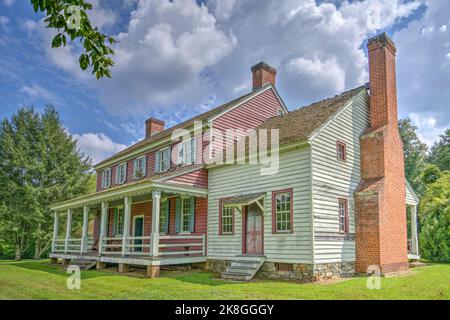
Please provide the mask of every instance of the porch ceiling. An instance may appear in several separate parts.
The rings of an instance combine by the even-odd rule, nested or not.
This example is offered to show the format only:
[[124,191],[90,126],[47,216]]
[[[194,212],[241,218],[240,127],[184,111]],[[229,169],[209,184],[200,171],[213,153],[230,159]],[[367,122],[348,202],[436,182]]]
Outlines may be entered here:
[[193,187],[185,185],[164,182],[148,181],[149,180],[114,188],[100,192],[72,199],[51,205],[50,209],[54,211],[64,211],[70,209],[78,208],[84,206],[95,206],[100,204],[105,201],[113,201],[121,199],[127,196],[137,196],[150,193],[155,190],[158,190],[166,193],[173,194],[190,196],[205,197],[208,195],[208,190],[204,188]]

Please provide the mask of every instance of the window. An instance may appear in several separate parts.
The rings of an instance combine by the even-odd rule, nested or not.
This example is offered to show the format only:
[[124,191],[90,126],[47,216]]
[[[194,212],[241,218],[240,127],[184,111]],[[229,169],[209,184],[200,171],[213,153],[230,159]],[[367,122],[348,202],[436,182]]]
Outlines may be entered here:
[[277,111],[277,115],[280,116],[286,115],[285,114],[285,110],[281,108],[280,107]]
[[161,201],[160,206],[160,233],[168,233],[169,213],[169,201],[167,200],[163,200],[165,201]]
[[337,144],[337,159],[341,161],[346,161],[346,144],[338,141]]
[[195,138],[191,138],[184,141],[180,143],[178,149],[178,163],[180,164],[187,165],[192,164],[196,162],[196,140]]
[[111,168],[107,168],[109,169],[105,169],[102,173],[101,184],[102,189],[105,189],[110,187],[111,183]]
[[113,235],[118,236],[122,235],[124,220],[123,222],[124,216],[124,211],[123,207],[119,208],[115,208],[114,211],[113,231]]
[[182,198],[181,201],[181,232],[190,232],[190,228],[191,210],[191,198]]
[[234,219],[234,208],[225,206],[222,203],[222,201],[220,201],[220,210],[221,228],[220,233],[223,234],[233,234],[234,230],[233,231]]
[[122,184],[126,182],[127,170],[127,163],[124,163],[117,166],[116,175],[116,184]]
[[169,147],[164,149],[160,150],[155,153],[155,171],[156,173],[160,172],[164,172],[170,169],[171,161],[171,148]]
[[348,201],[345,199],[339,199],[339,231],[342,232],[348,233]]
[[142,178],[146,176],[146,156],[144,156],[135,160],[134,159],[134,164],[133,175],[134,179],[138,179]]
[[273,222],[273,233],[281,232],[292,232],[292,213],[293,207],[292,203],[293,199],[293,193],[292,188],[288,190],[278,191],[273,193],[272,200]]

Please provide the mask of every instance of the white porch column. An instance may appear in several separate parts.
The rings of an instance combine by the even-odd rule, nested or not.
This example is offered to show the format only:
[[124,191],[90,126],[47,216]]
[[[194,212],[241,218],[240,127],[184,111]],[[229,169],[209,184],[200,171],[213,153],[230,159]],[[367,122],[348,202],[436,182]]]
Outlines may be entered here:
[[90,209],[88,206],[84,206],[83,209],[83,218],[82,235],[80,252],[83,254],[83,253],[87,252],[88,237],[88,233],[89,213]]
[[411,208],[411,233],[412,247],[411,249],[413,254],[417,255],[419,254],[418,241],[418,235],[417,216],[417,205],[416,205]]
[[125,256],[128,251],[127,252],[128,241],[127,239],[129,235],[130,225],[131,204],[131,197],[125,197],[124,200],[124,219],[123,223],[122,240],[122,256]]
[[160,220],[160,207],[161,193],[159,190],[155,190],[152,194],[152,222],[151,245],[151,257],[155,257],[159,256],[159,242]]
[[57,242],[59,231],[59,227],[60,213],[58,212],[54,212],[54,223],[53,230],[52,247],[52,252],[56,251],[55,250],[56,240]]
[[68,209],[67,214],[66,234],[65,243],[65,248],[64,252],[67,253],[69,248],[69,243],[71,236],[72,217],[73,213],[73,209]]
[[100,232],[98,246],[98,251],[100,255],[103,251],[103,240],[105,237],[107,228],[106,224],[108,212],[108,202],[104,201],[101,205],[101,213]]

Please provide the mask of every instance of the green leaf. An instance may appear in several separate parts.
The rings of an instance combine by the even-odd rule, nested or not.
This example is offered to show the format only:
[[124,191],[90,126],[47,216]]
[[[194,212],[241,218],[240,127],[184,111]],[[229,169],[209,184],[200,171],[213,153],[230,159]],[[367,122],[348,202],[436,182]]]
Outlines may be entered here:
[[83,71],[87,69],[89,65],[89,58],[87,54],[82,54],[79,59],[80,66]]
[[63,35],[60,34],[56,35],[53,39],[52,44],[52,48],[57,48],[61,46],[62,42],[62,36]]

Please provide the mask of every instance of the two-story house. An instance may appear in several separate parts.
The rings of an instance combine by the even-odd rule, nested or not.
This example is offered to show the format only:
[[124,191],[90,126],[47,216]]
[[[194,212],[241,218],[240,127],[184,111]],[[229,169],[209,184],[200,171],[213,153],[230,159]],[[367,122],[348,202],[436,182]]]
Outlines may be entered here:
[[[377,267],[385,274],[408,269],[408,258],[418,258],[416,214],[417,198],[404,177],[403,149],[397,126],[397,105],[395,71],[395,47],[391,39],[383,34],[369,40],[370,86],[362,86],[332,98],[289,112],[275,88],[276,70],[263,62],[252,67],[253,89],[250,93],[168,129],[164,129],[164,122],[153,118],[146,120],[146,138],[96,165],[97,179],[97,193],[52,205],[55,216],[51,259],[61,258],[65,263],[80,259],[96,262],[98,268],[104,268],[107,263],[119,264],[119,271],[124,272],[132,265],[145,265],[149,277],[157,276],[161,266],[204,262],[209,269],[221,272],[224,278],[249,280],[257,273],[265,277],[311,280],[352,275],[356,273],[372,271]],[[277,137],[278,147],[264,154],[274,156],[268,166],[276,165],[276,170],[269,174],[263,172],[269,164],[257,160],[264,157],[261,147],[262,133]],[[75,214],[83,215],[82,237],[73,237],[72,222]],[[245,148],[243,160],[238,162],[234,152],[242,141]],[[409,241],[407,234],[407,214],[411,215]],[[65,222],[65,232],[59,228],[60,220]]]

